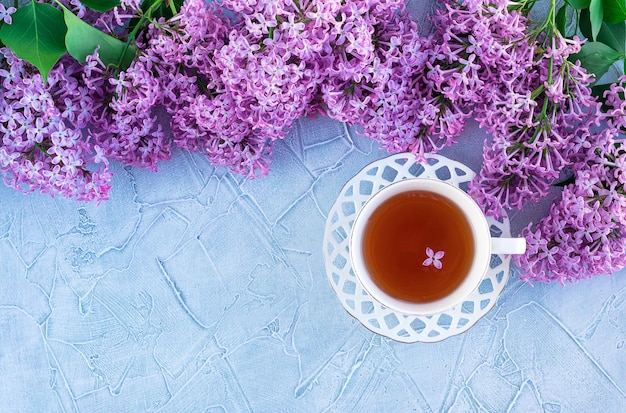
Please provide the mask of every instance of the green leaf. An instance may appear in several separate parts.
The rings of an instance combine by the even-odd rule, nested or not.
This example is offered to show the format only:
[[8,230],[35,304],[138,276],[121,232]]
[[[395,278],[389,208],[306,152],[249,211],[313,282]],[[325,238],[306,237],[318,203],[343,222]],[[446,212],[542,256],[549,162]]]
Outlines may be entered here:
[[80,62],[84,63],[87,56],[92,54],[99,45],[99,57],[105,65],[123,69],[128,67],[134,58],[136,51],[136,47],[128,44],[101,31],[91,26],[80,19],[64,6],[63,13],[67,27],[67,33],[65,39],[65,44],[70,55]]
[[[625,52],[626,32],[626,26],[624,22],[613,24],[603,22],[596,39],[598,41],[606,44],[618,51]],[[580,11],[579,22],[579,28],[582,35],[588,39],[592,38],[590,15],[588,8]]]
[[604,21],[611,23],[617,23],[622,22],[626,20],[626,2],[623,0],[603,0],[604,17]]
[[82,4],[96,11],[102,12],[106,12],[112,9],[117,6],[120,6],[120,0],[79,0]]
[[566,3],[570,5],[573,8],[579,10],[588,8],[590,4],[590,0],[566,0]]
[[580,60],[582,66],[590,73],[594,74],[597,80],[601,78],[608,70],[612,64],[621,59],[622,54],[603,43],[599,42],[590,42],[583,45],[580,52],[571,56],[569,60],[573,61]]
[[592,39],[595,41],[600,30],[602,25],[604,12],[602,2],[604,0],[591,0],[589,8],[590,22],[591,23]]
[[583,36],[588,39],[591,39],[592,35],[589,9],[581,9],[578,21],[579,28]]
[[177,10],[180,11],[184,3],[184,0],[173,0]]
[[624,52],[626,44],[626,26],[624,22],[614,24],[603,22],[601,29],[597,37],[597,41],[603,43],[620,52]]
[[40,72],[44,81],[47,82],[48,73],[66,51],[64,40],[66,29],[62,12],[48,4],[33,2],[19,8],[12,16],[12,25],[3,24],[0,30],[0,40],[20,58],[34,65]]
[[560,7],[558,11],[555,19],[556,23],[556,26],[560,33],[565,37],[566,37],[566,18],[567,4],[564,4],[564,5]]

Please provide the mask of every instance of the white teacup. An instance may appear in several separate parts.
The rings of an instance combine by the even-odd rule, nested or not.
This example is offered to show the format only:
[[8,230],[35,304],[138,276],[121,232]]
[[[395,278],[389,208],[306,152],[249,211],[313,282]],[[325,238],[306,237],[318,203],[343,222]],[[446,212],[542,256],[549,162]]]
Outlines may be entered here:
[[[459,304],[474,292],[488,271],[492,254],[524,254],[526,247],[525,238],[499,238],[491,237],[488,223],[482,211],[472,198],[462,190],[450,184],[438,180],[423,178],[403,180],[390,184],[373,195],[364,205],[357,215],[351,231],[349,245],[350,257],[354,273],[365,289],[376,301],[393,310],[409,315],[428,315],[442,312]],[[463,224],[466,233],[470,232],[473,240],[473,257],[467,259],[469,269],[464,274],[458,286],[441,297],[429,301],[417,300],[409,300],[392,295],[383,289],[376,281],[367,265],[364,250],[364,235],[373,213],[378,210],[385,202],[397,195],[415,191],[420,191],[428,194],[433,193],[443,197],[461,210],[469,227]],[[445,252],[427,248],[424,254],[415,253],[415,266],[429,266],[433,263],[437,270],[445,267]],[[434,269],[428,267],[428,271],[436,271]],[[373,247],[367,246],[369,252]],[[380,216],[382,209],[375,217]],[[419,271],[426,272],[421,267]],[[416,276],[426,276],[421,273]],[[426,215],[425,220],[430,219]],[[424,226],[428,226],[426,220]]]

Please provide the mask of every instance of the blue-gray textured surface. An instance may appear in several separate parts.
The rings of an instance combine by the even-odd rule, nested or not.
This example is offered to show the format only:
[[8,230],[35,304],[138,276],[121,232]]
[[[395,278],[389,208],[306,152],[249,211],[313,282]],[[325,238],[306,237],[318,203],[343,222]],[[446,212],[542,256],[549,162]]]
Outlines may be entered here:
[[[387,154],[343,124],[321,118],[300,120],[286,140],[277,143],[270,176],[249,182],[211,166],[201,155],[179,151],[155,173],[117,165],[111,200],[98,206],[33,194],[23,195],[0,186],[0,412],[413,412],[447,411],[460,412],[626,412],[626,272],[571,285],[528,285],[513,274],[495,308],[466,333],[435,344],[401,344],[373,334],[343,310],[326,278],[321,249],[326,216],[342,186],[365,165]],[[471,124],[461,142],[442,153],[479,169],[484,134]],[[546,212],[546,202],[511,216],[513,233]]]

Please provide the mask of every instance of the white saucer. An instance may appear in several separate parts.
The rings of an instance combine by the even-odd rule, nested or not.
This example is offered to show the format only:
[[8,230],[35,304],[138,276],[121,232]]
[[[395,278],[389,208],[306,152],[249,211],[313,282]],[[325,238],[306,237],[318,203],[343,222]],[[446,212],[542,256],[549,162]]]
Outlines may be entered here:
[[[464,332],[490,311],[495,304],[509,277],[510,258],[502,255],[492,255],[490,268],[477,290],[461,304],[438,314],[427,316],[414,316],[396,312],[374,301],[361,285],[353,273],[349,258],[348,239],[356,214],[371,195],[392,182],[408,178],[421,177],[439,179],[466,190],[475,173],[463,164],[439,155],[428,155],[426,163],[418,163],[410,152],[390,156],[367,165],[344,186],[329,213],[325,229],[323,250],[327,276],[343,307],[367,328],[373,332],[401,342],[436,342]],[[507,217],[499,220],[487,217],[493,236],[510,237],[510,225]]]

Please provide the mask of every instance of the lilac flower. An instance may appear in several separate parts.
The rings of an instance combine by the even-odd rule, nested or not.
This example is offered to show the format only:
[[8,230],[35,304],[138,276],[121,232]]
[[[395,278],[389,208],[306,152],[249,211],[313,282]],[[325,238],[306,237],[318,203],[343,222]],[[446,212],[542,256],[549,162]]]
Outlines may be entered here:
[[607,121],[610,127],[614,128],[622,133],[626,133],[626,101],[625,97],[626,89],[626,76],[622,75],[618,80],[610,86],[610,90],[607,90],[604,94],[606,101],[606,103],[610,108],[607,113]]
[[6,24],[12,24],[12,16],[10,16],[18,10],[16,8],[11,6],[7,8],[4,4],[0,4],[0,20],[1,20]]
[[432,266],[440,270],[443,266],[441,259],[444,257],[445,253],[444,251],[439,251],[435,252],[432,248],[428,247],[427,246],[426,251],[427,258],[423,261],[422,265],[426,267]]

